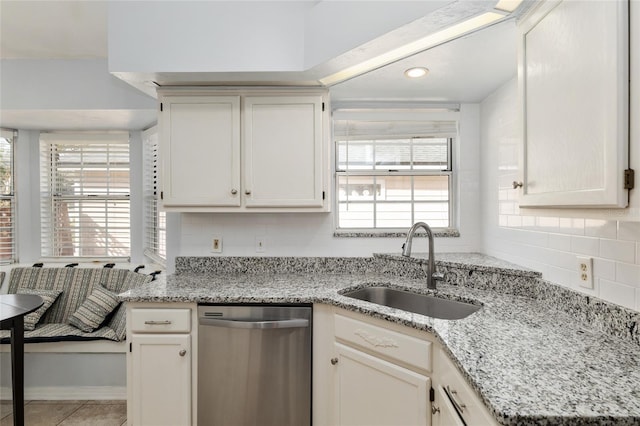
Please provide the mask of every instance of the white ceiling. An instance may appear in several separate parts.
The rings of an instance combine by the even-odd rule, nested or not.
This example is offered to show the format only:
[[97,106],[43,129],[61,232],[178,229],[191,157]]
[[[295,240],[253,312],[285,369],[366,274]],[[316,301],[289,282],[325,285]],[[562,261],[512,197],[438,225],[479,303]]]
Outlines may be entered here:
[[[440,102],[479,102],[516,73],[516,40],[514,19],[511,19],[354,78],[330,88],[333,101],[362,100],[402,100]],[[23,1],[1,0],[0,5],[0,59],[41,58],[74,59],[85,58],[105,58],[107,54],[107,1]],[[16,124],[32,123],[30,128],[87,128],[101,122],[108,126],[121,129],[147,121],[152,111],[59,111],[2,112],[2,124],[6,125],[8,117]],[[411,66],[424,66],[430,69],[429,76],[409,81],[402,72]]]
[[39,58],[72,59],[77,58],[98,58],[107,56],[107,1],[31,1],[1,0],[0,5],[0,59]]

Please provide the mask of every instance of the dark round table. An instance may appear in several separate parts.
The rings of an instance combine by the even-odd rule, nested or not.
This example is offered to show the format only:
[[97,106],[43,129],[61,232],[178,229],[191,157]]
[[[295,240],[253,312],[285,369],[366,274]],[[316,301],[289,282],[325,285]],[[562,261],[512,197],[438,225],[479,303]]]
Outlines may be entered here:
[[11,339],[12,388],[13,398],[13,411],[14,425],[24,426],[24,316],[36,310],[43,304],[43,300],[40,296],[28,294],[4,294],[0,296],[0,330],[11,330]]

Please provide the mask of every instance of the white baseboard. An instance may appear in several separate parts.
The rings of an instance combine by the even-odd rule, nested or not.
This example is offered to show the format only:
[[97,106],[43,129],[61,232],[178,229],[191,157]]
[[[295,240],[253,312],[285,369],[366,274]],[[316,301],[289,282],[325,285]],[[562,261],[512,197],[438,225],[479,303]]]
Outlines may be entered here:
[[[122,400],[126,400],[126,387],[122,386],[84,386],[70,387],[26,387],[24,393],[25,400]],[[2,386],[0,389],[0,399],[5,400],[12,400],[12,395],[11,388]]]

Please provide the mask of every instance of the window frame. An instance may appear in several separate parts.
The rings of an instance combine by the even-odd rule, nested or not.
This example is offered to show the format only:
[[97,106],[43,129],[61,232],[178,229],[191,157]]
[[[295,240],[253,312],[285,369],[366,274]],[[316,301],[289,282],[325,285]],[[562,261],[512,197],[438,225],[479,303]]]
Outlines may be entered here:
[[[40,191],[40,250],[41,260],[50,261],[63,261],[71,259],[78,259],[96,261],[106,260],[104,261],[130,262],[133,243],[131,236],[131,214],[132,210],[131,195],[131,147],[129,133],[52,133],[40,133],[40,181],[39,185]],[[124,201],[128,202],[128,254],[111,256],[107,254],[97,255],[55,255],[54,252],[62,248],[56,244],[53,234],[56,227],[54,217],[54,206],[56,200],[61,201],[69,200],[105,202],[105,205],[110,199],[119,202]],[[84,194],[74,195],[54,194],[55,184],[53,177],[53,168],[59,164],[51,160],[52,145],[74,144],[81,145],[90,145],[93,144],[115,144],[126,145],[128,153],[127,171],[129,178],[128,194]],[[92,248],[87,246],[74,248],[74,250]],[[48,214],[45,218],[44,212],[48,209]],[[48,231],[52,235],[47,235]]]
[[[334,159],[333,164],[334,190],[334,236],[375,237],[401,237],[405,235],[410,226],[393,228],[387,227],[364,227],[360,228],[348,227],[340,227],[340,204],[339,187],[341,176],[440,176],[447,176],[449,181],[448,208],[448,227],[431,227],[436,236],[458,236],[457,209],[459,192],[457,183],[458,175],[456,171],[458,167],[456,153],[456,148],[458,144],[459,132],[455,135],[447,136],[448,143],[447,166],[446,170],[399,170],[395,171],[370,169],[359,171],[340,170],[339,165],[338,145],[345,139],[333,134],[333,145],[332,154]],[[376,117],[371,121],[385,121],[380,119],[380,115],[389,115],[388,121],[398,121],[394,119],[397,115],[380,110],[364,111],[360,109],[354,116],[360,120],[366,120],[370,115]],[[437,121],[443,119],[459,123],[458,111],[435,115],[432,119],[427,112],[420,111],[422,121]],[[441,138],[445,136],[424,135],[416,134],[411,136],[399,134],[397,135],[388,134],[384,135],[373,136],[368,140],[378,140],[424,138]],[[350,113],[344,110],[341,119],[348,119]],[[376,215],[375,200],[373,200],[374,207],[373,216],[374,226]],[[412,194],[411,201],[401,201],[413,205],[415,201]],[[413,206],[410,220],[415,223]]]
[[[159,138],[157,126],[154,126],[142,132],[143,154],[143,207],[144,229],[144,244],[143,251],[145,256],[154,262],[164,266],[166,265],[166,235],[167,231],[166,224],[166,212],[161,209],[160,196],[160,167],[158,154],[159,152]],[[164,242],[159,235],[164,232]],[[160,225],[164,220],[164,228]]]
[[11,143],[11,156],[10,160],[11,174],[11,183],[9,193],[0,193],[0,200],[9,200],[11,207],[11,239],[10,258],[6,259],[0,260],[0,265],[11,264],[18,262],[17,255],[18,244],[17,227],[17,198],[16,193],[15,152],[15,148],[18,136],[18,132],[14,129],[0,128],[0,135],[5,139],[10,139]]

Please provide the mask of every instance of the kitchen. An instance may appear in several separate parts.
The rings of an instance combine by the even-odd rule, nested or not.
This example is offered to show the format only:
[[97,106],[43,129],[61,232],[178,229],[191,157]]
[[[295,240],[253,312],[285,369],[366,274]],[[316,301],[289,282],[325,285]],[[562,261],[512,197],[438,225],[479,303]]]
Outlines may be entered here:
[[[518,175],[518,147],[513,144],[518,135],[518,86],[516,78],[517,25],[512,21],[496,25],[430,50],[443,64],[452,61],[449,56],[467,58],[458,65],[460,78],[447,88],[453,94],[440,94],[445,103],[459,103],[460,127],[456,164],[458,197],[455,208],[458,237],[435,237],[435,254],[455,252],[480,252],[542,273],[545,280],[621,306],[633,312],[639,311],[638,196],[631,191],[630,207],[622,209],[577,209],[518,211],[517,190],[510,187]],[[320,257],[370,257],[374,253],[399,253],[405,238],[401,236],[384,238],[336,236],[335,213],[187,213],[167,212],[167,273],[175,272],[175,257],[203,256]],[[122,94],[141,115],[151,110],[155,115],[155,101],[129,89],[120,81],[105,83],[100,75],[91,77],[96,89],[109,87],[113,92],[95,93],[112,103],[97,107],[78,94],[65,97],[65,89],[72,89],[74,81],[90,76],[89,70],[104,68],[104,61],[84,59],[84,68],[74,71],[68,61],[52,61],[47,69],[45,60],[16,60],[2,60],[3,127],[23,129],[19,140],[33,140],[31,151],[37,151],[38,131],[16,119],[48,109],[49,118],[59,113],[55,110],[76,110],[80,104],[97,116],[100,109],[123,109],[114,93]],[[115,30],[109,30],[109,70],[131,82],[136,76],[126,76],[116,67],[133,58],[118,57],[117,43],[132,44],[135,38],[129,32],[140,31],[149,11],[147,6],[133,4],[126,14],[117,15],[117,7],[112,10],[110,25],[117,25],[119,39],[113,40]],[[473,66],[487,66],[485,59],[487,42],[509,57],[512,64],[504,74],[496,74],[488,87],[478,91],[475,80],[463,71]],[[367,103],[367,84],[360,92],[357,84],[379,80],[381,69],[330,87],[332,109],[354,99]],[[30,224],[40,222],[38,217],[33,222],[17,220],[21,263],[32,263],[40,260],[40,241]],[[593,257],[594,288],[588,290],[578,285],[576,256]],[[61,79],[60,85],[49,85],[45,79],[34,79],[25,84],[14,84],[34,75],[33,64]],[[639,163],[637,145],[638,121],[631,119],[631,165]],[[631,55],[631,110],[639,97],[633,81],[638,71],[638,58]],[[37,216],[37,194],[34,200],[20,198],[19,209],[27,209],[26,217]],[[416,88],[394,94],[382,92],[380,98],[395,101],[410,99]],[[189,52],[179,52],[182,45],[165,40],[168,54],[184,54],[181,63],[189,63]],[[156,66],[179,75],[180,71],[167,68],[160,56],[145,58],[150,67]],[[132,243],[131,264],[145,263],[142,247],[134,248]],[[265,27],[256,16],[245,13],[241,25]],[[421,8],[445,6],[425,3],[406,8],[406,13],[427,14]],[[154,27],[173,12],[168,7],[147,24]],[[36,169],[24,178],[15,180],[18,186],[39,180]],[[345,7],[337,16],[357,21],[358,13]],[[33,105],[24,105],[29,98],[15,94],[16,87],[28,88]],[[212,237],[219,237],[223,256],[212,253]],[[237,65],[247,72],[245,79],[255,78],[250,67],[258,65],[241,62]],[[266,68],[279,51],[268,58],[256,54],[256,61]],[[414,243],[414,252],[425,252],[426,241],[420,239]],[[430,74],[420,81],[438,77],[437,69],[427,63],[420,64],[430,68]],[[107,361],[115,371],[124,369],[121,361]],[[141,240],[140,231],[132,225],[132,241]],[[26,151],[22,158],[29,158],[29,147],[19,143],[15,149]],[[320,11],[328,14],[333,6],[321,1]],[[284,17],[288,15],[281,10],[264,16]],[[407,23],[417,16],[392,17]],[[328,185],[329,198],[337,197],[333,185]],[[14,118],[19,125],[7,126],[6,117]],[[41,129],[55,129],[50,122],[43,122]],[[442,104],[441,99],[429,98],[429,104]],[[31,193],[27,186],[22,186],[18,194]],[[321,60],[337,53],[324,51]],[[139,67],[139,74],[156,71]],[[51,106],[50,99],[56,99],[61,106]],[[632,45],[637,36],[632,23]],[[193,71],[201,71],[200,65],[193,64]],[[405,79],[402,67],[397,78]],[[40,100],[34,93],[48,94]],[[470,94],[467,99],[457,89]],[[320,19],[316,24],[329,25]],[[144,90],[155,90],[146,84]],[[257,252],[260,241],[263,252]],[[232,78],[223,73],[219,78]],[[392,16],[387,13],[390,27]],[[146,127],[130,127],[139,130]]]

